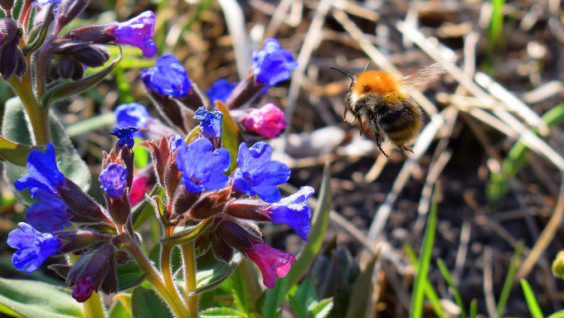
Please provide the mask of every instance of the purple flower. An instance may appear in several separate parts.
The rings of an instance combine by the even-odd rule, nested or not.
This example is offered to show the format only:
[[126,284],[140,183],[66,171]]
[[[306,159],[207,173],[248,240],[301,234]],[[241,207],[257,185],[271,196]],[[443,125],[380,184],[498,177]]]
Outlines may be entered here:
[[7,242],[10,247],[18,249],[13,255],[12,261],[17,270],[26,270],[27,273],[30,273],[37,269],[43,263],[47,257],[57,254],[61,246],[60,242],[52,233],[42,233],[36,230],[30,225],[21,221],[18,225],[22,229],[17,229],[13,230],[9,233]]
[[78,302],[84,302],[90,298],[93,291],[97,289],[98,285],[98,282],[92,282],[91,276],[89,274],[77,282],[73,289],[72,293],[72,297]]
[[253,248],[245,251],[250,259],[258,266],[263,277],[263,282],[266,287],[271,288],[275,288],[275,281],[277,277],[284,277],[290,271],[291,267],[296,261],[293,255],[278,250],[262,243],[254,243]]
[[307,203],[308,199],[313,195],[314,189],[309,186],[303,186],[299,191],[288,197],[282,199],[278,202],[273,204],[268,208],[260,212],[270,217],[273,223],[285,224],[293,228],[300,237],[307,241],[307,235],[310,229],[311,210]]
[[115,163],[109,163],[104,169],[101,173],[98,180],[101,182],[101,187],[106,193],[109,197],[113,199],[117,199],[123,196],[125,192],[126,183],[127,179],[127,170],[125,166],[121,164]]
[[68,221],[71,216],[71,214],[67,212],[67,206],[59,197],[48,191],[39,188],[35,195],[38,199],[38,202],[33,203],[28,209],[26,213],[26,219],[35,228],[48,232],[52,232],[62,230],[65,226],[69,226],[72,224]]
[[278,40],[274,38],[267,38],[264,43],[264,49],[252,51],[252,60],[253,72],[256,76],[256,80],[261,83],[271,86],[290,78],[290,72],[298,67],[298,63],[293,58],[292,53],[288,50],[280,48],[280,45]]
[[142,50],[144,56],[150,58],[154,56],[157,50],[155,43],[151,39],[154,33],[154,28],[156,20],[155,15],[152,11],[146,11],[131,19],[117,24],[114,28],[107,31],[110,34],[116,38],[115,43],[136,46]]
[[40,189],[48,191],[52,193],[57,193],[56,187],[57,188],[65,185],[65,179],[63,174],[58,170],[55,157],[55,150],[52,144],[48,143],[45,153],[43,153],[39,150],[33,150],[29,155],[26,166],[29,174],[13,182],[15,187],[19,192],[29,187],[29,191],[32,198],[35,198],[36,192]]
[[233,185],[238,191],[243,192],[251,196],[257,195],[264,201],[268,203],[279,202],[281,195],[276,185],[285,183],[290,177],[290,170],[284,163],[277,161],[271,161],[272,149],[269,144],[262,142],[258,142],[249,149],[246,143],[241,143],[237,160],[239,168],[235,172],[233,176]]
[[230,83],[225,79],[220,79],[215,81],[210,88],[205,91],[207,95],[211,101],[218,101],[225,102],[235,87],[236,87],[237,83]]
[[203,107],[199,107],[195,114],[194,118],[200,121],[200,129],[202,133],[205,137],[212,138],[219,138],[221,135],[222,129],[222,123],[223,113],[220,111],[211,111],[213,112],[208,111]]
[[146,128],[148,124],[147,121],[151,117],[146,107],[140,104],[136,103],[129,103],[127,104],[122,104],[117,107],[114,112],[115,112],[117,124],[118,127],[127,127]]
[[276,105],[269,103],[258,109],[254,109],[249,112],[242,121],[242,123],[245,128],[258,134],[270,138],[276,138],[287,126],[284,113]]
[[181,97],[187,95],[190,91],[191,84],[184,67],[174,55],[163,55],[157,59],[156,66],[142,71],[140,75],[147,89],[152,90],[162,95],[166,96],[170,95],[174,97]]
[[228,177],[223,174],[228,170],[230,163],[229,151],[224,148],[220,148],[213,151],[213,146],[211,141],[206,138],[201,138],[185,146],[181,146],[177,152],[176,162],[178,169],[182,174],[182,181],[185,187],[188,192],[198,193],[207,190],[216,190],[225,186],[228,181]]
[[135,127],[114,127],[113,132],[112,130],[111,134],[119,138],[117,145],[121,148],[127,146],[130,148],[132,148],[134,144],[134,138],[133,140],[134,133],[138,131],[139,129]]

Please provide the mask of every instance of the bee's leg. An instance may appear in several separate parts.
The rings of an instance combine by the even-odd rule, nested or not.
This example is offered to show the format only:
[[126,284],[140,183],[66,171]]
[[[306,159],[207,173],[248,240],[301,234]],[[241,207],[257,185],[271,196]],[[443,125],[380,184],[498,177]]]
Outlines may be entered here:
[[382,142],[381,143],[381,138],[380,131],[378,125],[374,119],[375,118],[370,118],[370,125],[375,136],[377,146],[383,155],[385,155],[389,160],[389,157],[384,151],[381,146]]
[[409,152],[413,153],[413,150],[412,149],[405,146],[402,146],[402,149],[406,151],[410,151]]

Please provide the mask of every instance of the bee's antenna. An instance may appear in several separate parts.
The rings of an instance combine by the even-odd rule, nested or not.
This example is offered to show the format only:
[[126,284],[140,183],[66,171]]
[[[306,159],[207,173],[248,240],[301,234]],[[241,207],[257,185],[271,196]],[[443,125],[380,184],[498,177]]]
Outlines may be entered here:
[[355,81],[354,77],[350,74],[343,71],[339,69],[334,67],[330,67],[330,68],[343,74],[349,77],[353,82]]

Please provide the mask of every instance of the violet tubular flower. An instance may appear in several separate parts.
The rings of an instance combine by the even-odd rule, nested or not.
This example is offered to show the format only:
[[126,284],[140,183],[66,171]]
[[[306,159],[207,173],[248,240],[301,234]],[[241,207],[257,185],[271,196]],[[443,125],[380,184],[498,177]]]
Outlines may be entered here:
[[140,76],[147,89],[166,96],[170,95],[174,97],[179,97],[186,96],[190,91],[191,84],[184,67],[174,55],[163,55],[157,59],[156,66],[151,68],[142,70]]
[[256,76],[256,80],[261,83],[271,86],[290,78],[290,72],[298,67],[298,63],[294,59],[291,52],[286,49],[282,49],[278,40],[274,38],[269,38],[264,41],[264,48],[261,50],[254,50],[252,53],[252,60],[253,72]]
[[253,109],[246,115],[242,121],[242,123],[245,128],[258,134],[270,138],[275,138],[283,132],[287,126],[284,113],[276,105],[269,103],[258,109]]
[[188,192],[198,193],[207,190],[217,190],[225,186],[228,181],[228,177],[224,175],[228,170],[230,163],[230,158],[229,151],[224,148],[219,148],[214,151],[212,142],[208,139],[204,138],[200,138],[186,146],[180,146],[177,151],[177,155],[176,162],[178,169],[182,174],[182,181],[185,187]]
[[151,117],[146,107],[138,103],[120,104],[114,111],[116,116],[117,127],[135,127],[141,129],[147,127],[148,121]]
[[243,192],[250,196],[258,195],[264,201],[268,203],[278,202],[282,197],[276,185],[285,183],[289,179],[291,172],[289,168],[282,162],[271,160],[272,150],[271,146],[264,142],[259,142],[249,148],[246,143],[241,143],[237,160],[239,168],[235,172],[233,176],[233,187],[239,191]]
[[135,127],[116,127],[112,130],[111,134],[115,136],[119,139],[117,143],[117,146],[121,148],[127,146],[130,148],[132,148],[134,144],[134,141],[133,137],[134,133],[138,131],[139,129]]
[[278,250],[262,243],[254,243],[253,248],[245,251],[248,256],[259,268],[263,277],[263,282],[266,287],[271,288],[275,288],[275,281],[277,277],[284,277],[289,271],[291,267],[296,261],[293,255]]
[[205,91],[207,95],[211,101],[220,101],[225,103],[233,90],[237,85],[237,83],[229,83],[229,81],[225,79],[220,79],[215,81],[210,88]]
[[310,228],[311,209],[307,204],[308,199],[313,195],[314,189],[309,186],[304,186],[297,192],[287,197],[282,199],[278,202],[273,204],[261,212],[270,217],[272,223],[286,224],[295,230],[298,235],[304,240],[308,241],[307,237],[306,237],[309,232]]
[[155,15],[152,11],[146,11],[131,19],[117,24],[112,28],[106,31],[107,33],[113,35],[116,39],[113,41],[118,44],[125,44],[135,46],[141,49],[143,53],[143,56],[150,58],[154,56],[157,51],[157,48],[155,44],[152,40],[156,20]]
[[222,123],[223,113],[220,111],[207,111],[204,107],[200,107],[196,112],[194,118],[200,121],[200,130],[205,137],[212,138],[217,138],[221,137],[222,127]]
[[41,189],[54,193],[57,193],[56,187],[61,187],[65,185],[65,179],[63,174],[59,170],[56,163],[55,154],[55,150],[52,144],[48,143],[45,153],[44,153],[39,150],[34,150],[29,154],[26,165],[29,174],[13,182],[15,187],[19,192],[29,187],[29,191],[32,198],[35,198],[37,190]]
[[26,219],[32,226],[46,232],[51,232],[61,230],[66,226],[72,225],[69,221],[72,215],[68,213],[66,204],[56,195],[48,191],[39,188],[35,194],[38,201],[31,205],[26,212]]
[[18,225],[22,229],[17,229],[13,230],[9,233],[7,242],[10,247],[18,249],[13,255],[12,261],[17,270],[24,270],[28,273],[30,273],[37,269],[48,257],[57,254],[61,246],[60,241],[51,233],[42,233],[36,230],[30,225],[21,221]]
[[106,193],[109,197],[113,199],[117,199],[121,197],[125,194],[126,183],[127,179],[127,170],[125,166],[121,164],[115,163],[109,163],[104,169],[101,173],[98,180],[101,182],[101,187]]

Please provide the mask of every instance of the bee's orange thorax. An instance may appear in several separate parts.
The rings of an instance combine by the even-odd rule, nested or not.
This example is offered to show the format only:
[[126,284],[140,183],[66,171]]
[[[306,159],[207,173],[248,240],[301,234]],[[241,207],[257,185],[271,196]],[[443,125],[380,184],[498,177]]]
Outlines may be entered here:
[[365,94],[374,94],[381,95],[382,97],[386,96],[395,95],[400,93],[397,80],[391,76],[384,72],[378,71],[367,71],[358,75],[358,76],[352,89],[355,93],[360,95]]

